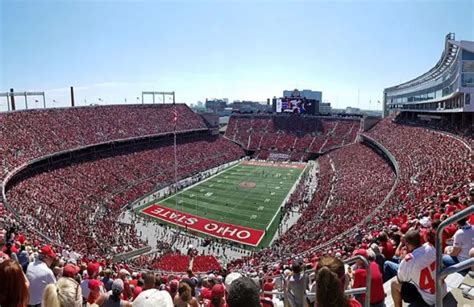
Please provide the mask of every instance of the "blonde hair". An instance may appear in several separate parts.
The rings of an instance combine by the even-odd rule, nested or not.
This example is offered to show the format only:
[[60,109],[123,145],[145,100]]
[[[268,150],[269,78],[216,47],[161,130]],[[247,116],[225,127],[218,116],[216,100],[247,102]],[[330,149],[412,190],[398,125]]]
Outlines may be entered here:
[[79,285],[74,279],[65,277],[58,278],[57,284],[49,284],[45,289],[43,293],[42,307],[82,307],[82,293],[81,289]]
[[349,305],[347,299],[344,295],[344,288],[343,284],[345,273],[344,265],[342,261],[334,257],[324,257],[319,260],[317,267],[316,284],[316,299],[318,307],[345,307]]

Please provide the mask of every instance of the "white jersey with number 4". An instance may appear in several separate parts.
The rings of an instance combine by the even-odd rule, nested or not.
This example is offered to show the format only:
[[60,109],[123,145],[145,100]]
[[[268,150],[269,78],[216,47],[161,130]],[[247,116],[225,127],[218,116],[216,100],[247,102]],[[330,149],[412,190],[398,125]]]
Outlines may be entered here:
[[436,249],[428,243],[425,243],[411,253],[407,254],[400,264],[398,270],[398,278],[400,282],[410,282],[416,286],[423,299],[427,304],[431,305],[435,304],[435,271]]

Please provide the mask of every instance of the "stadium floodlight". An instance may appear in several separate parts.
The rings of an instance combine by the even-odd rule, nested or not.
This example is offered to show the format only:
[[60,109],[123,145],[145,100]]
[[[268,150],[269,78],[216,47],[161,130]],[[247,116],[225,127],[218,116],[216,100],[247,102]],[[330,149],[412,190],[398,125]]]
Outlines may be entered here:
[[[160,91],[142,91],[142,104],[144,104],[144,96],[147,95],[152,95],[153,103],[154,105],[155,101],[155,95],[163,96],[162,97],[162,101],[163,105],[165,102],[165,98],[167,95],[173,97],[173,104],[175,104],[175,91],[168,92]],[[138,100],[138,97],[137,98]]]

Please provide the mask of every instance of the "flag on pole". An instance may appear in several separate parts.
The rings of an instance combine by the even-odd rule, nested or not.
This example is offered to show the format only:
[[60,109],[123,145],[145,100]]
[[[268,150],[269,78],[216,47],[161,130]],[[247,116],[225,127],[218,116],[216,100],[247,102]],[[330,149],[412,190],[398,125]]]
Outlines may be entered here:
[[176,108],[176,106],[174,106],[173,111],[173,117],[172,121],[173,119],[174,130],[176,130],[177,121],[178,117],[178,112]]

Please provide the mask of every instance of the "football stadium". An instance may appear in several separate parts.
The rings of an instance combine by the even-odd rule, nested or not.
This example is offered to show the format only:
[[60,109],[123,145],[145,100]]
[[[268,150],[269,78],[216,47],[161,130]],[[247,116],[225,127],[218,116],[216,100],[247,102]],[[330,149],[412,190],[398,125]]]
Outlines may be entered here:
[[[48,3],[42,8],[24,3],[2,2],[0,26],[7,28],[25,15],[25,24],[4,31],[6,46],[0,48],[1,77],[0,114],[0,307],[164,306],[243,307],[274,306],[305,307],[474,306],[474,42],[472,37],[473,3],[460,0],[454,11],[468,18],[447,14],[443,3],[430,3],[432,15],[442,14],[463,37],[449,31],[420,30],[427,43],[408,37],[409,30],[381,25],[383,40],[359,36],[364,27],[352,16],[330,30],[335,47],[350,46],[356,58],[367,62],[373,72],[331,56],[308,40],[292,41],[294,51],[282,46],[264,52],[260,40],[273,42],[274,31],[261,24],[260,16],[237,14],[245,11],[240,3],[218,4],[118,3]],[[363,10],[377,19],[383,6],[393,8],[387,18],[399,18],[407,5],[417,12],[428,10],[424,3],[384,4],[343,4],[333,4],[338,16]],[[323,71],[326,60],[334,73],[319,80],[322,90],[284,90],[279,86],[297,78],[303,85],[313,64]],[[201,47],[184,51],[165,42],[196,39],[185,27],[204,34]],[[145,51],[131,42],[147,41],[154,25],[160,48]],[[328,58],[305,57],[307,66],[284,64],[287,58],[300,64],[294,53],[303,49]],[[287,16],[287,10],[262,3],[246,3],[258,12],[263,8],[277,17]],[[386,47],[385,32],[410,45],[409,59],[400,45]],[[153,82],[140,80],[138,68],[162,70]],[[169,10],[162,20],[128,15],[135,11],[150,17],[153,9]],[[317,7],[323,11],[326,3],[298,3],[301,14]],[[87,53],[75,42],[86,38],[98,44]],[[343,28],[357,38],[358,46],[338,38]],[[384,46],[366,58],[365,42]],[[298,23],[279,27],[305,31],[310,37],[312,32]],[[215,64],[229,68],[230,75],[211,72]],[[58,14],[39,25],[29,22],[48,15],[50,11]],[[51,41],[46,50],[36,39],[45,33]],[[344,87],[357,87],[356,95],[343,96]],[[228,34],[245,47],[234,45],[227,50]],[[373,91],[365,103],[360,101],[360,89],[368,92]],[[214,95],[238,96],[232,103],[226,98],[204,98]],[[206,26],[187,23],[198,15]],[[25,51],[23,43],[34,44],[37,52]],[[19,68],[34,69],[38,74],[21,74]],[[251,77],[233,64],[252,69]],[[76,32],[72,37],[64,34],[70,25]],[[223,15],[207,15],[211,6]],[[104,82],[111,71],[117,82]],[[347,79],[346,74],[362,83],[356,86]],[[338,61],[343,61],[344,73],[338,72]],[[419,20],[409,19],[410,26],[419,26]],[[192,57],[192,66],[179,64]],[[105,13],[124,19],[103,18]],[[253,60],[244,58],[248,47]],[[228,22],[243,18],[247,24]],[[355,75],[345,69],[362,69]],[[216,52],[217,45],[229,52]]]

